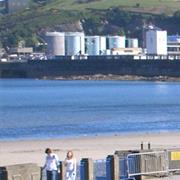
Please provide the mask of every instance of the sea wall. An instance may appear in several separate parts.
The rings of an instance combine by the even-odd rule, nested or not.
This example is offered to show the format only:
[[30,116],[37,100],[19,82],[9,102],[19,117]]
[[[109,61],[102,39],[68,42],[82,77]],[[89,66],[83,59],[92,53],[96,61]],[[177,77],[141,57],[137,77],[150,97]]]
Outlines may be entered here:
[[110,74],[115,75],[121,75],[142,76],[146,77],[163,76],[176,77],[180,77],[180,60],[134,60],[130,58],[126,57],[127,58],[113,59],[97,59],[93,58],[88,60],[56,60],[38,61],[16,62],[0,62],[0,77],[3,78],[55,78],[61,76],[67,77],[70,76],[77,76],[90,75],[101,74],[106,75]]

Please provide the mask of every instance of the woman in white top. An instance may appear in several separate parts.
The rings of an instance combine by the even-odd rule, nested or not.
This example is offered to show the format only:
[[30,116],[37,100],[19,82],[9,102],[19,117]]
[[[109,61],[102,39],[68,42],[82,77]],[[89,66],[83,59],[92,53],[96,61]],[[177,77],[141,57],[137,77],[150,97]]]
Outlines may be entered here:
[[66,172],[65,179],[68,180],[75,180],[76,178],[76,160],[73,156],[73,152],[72,151],[68,151],[67,154],[67,156],[65,160]]

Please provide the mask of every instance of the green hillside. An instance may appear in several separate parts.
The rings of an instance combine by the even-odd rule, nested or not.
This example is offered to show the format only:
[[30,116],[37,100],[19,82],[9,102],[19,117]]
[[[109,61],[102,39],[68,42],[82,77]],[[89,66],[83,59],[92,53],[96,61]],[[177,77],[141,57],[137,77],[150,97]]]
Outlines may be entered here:
[[[0,41],[3,43],[1,44],[10,46],[15,45],[21,40],[25,40],[26,45],[35,45],[39,40],[39,35],[44,31],[48,30],[52,30],[58,26],[62,24],[77,22],[79,20],[83,20],[83,26],[87,34],[91,34],[98,33],[96,34],[117,33],[124,33],[128,32],[130,35],[140,33],[138,29],[137,30],[138,32],[133,31],[138,27],[135,26],[141,26],[143,22],[150,21],[154,22],[159,23],[166,28],[166,25],[169,24],[168,29],[173,30],[174,28],[173,24],[176,24],[175,28],[178,28],[180,13],[175,12],[180,10],[180,0],[111,0],[88,0],[91,2],[78,3],[77,0],[43,0],[47,3],[32,3],[29,9],[22,12],[11,15],[0,16]],[[173,31],[176,32],[176,29]]]
[[87,3],[79,3],[75,0],[57,0],[49,5],[48,5],[47,9],[50,8],[60,8],[68,10],[84,10],[89,8],[96,9],[108,9],[108,8],[120,6],[128,9],[131,8],[143,9],[148,11],[151,9],[159,9],[160,12],[164,11],[165,13],[169,12],[173,12],[179,9],[180,9],[180,1],[178,0],[100,0],[94,1]]

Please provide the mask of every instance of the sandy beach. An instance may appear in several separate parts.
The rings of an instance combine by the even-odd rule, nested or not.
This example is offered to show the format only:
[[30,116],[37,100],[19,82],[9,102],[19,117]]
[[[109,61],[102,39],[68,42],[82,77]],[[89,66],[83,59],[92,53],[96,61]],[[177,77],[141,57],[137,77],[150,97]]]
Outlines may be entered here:
[[40,140],[32,140],[10,141],[0,141],[0,166],[24,163],[36,163],[41,166],[43,165],[45,156],[44,149],[50,146],[54,151],[59,156],[60,160],[64,160],[67,150],[73,150],[77,159],[85,158],[90,157],[94,159],[104,159],[107,155],[112,154],[117,150],[140,149],[140,145],[143,140],[145,148],[147,148],[147,143],[150,142],[152,148],[180,148],[180,133],[156,133],[154,134],[142,134],[120,135],[102,136],[86,137],[82,137],[58,139]]

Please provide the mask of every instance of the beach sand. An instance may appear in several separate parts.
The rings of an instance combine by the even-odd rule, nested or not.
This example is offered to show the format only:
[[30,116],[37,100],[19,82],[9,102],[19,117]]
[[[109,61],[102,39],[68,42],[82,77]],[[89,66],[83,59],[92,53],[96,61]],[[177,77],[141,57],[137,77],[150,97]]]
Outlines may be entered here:
[[154,134],[140,134],[122,135],[100,136],[87,137],[65,138],[60,139],[38,140],[32,140],[10,141],[0,141],[0,166],[25,163],[36,163],[41,166],[44,164],[45,155],[44,152],[45,148],[50,147],[54,150],[55,153],[59,156],[60,160],[64,160],[67,150],[73,150],[77,160],[90,157],[94,159],[106,159],[107,155],[114,154],[115,150],[131,150],[140,149],[140,145],[142,141],[145,143],[144,147],[147,148],[147,143],[150,142],[152,148],[164,148],[162,149],[169,148],[167,149],[176,148],[180,148],[180,133],[156,133]]

